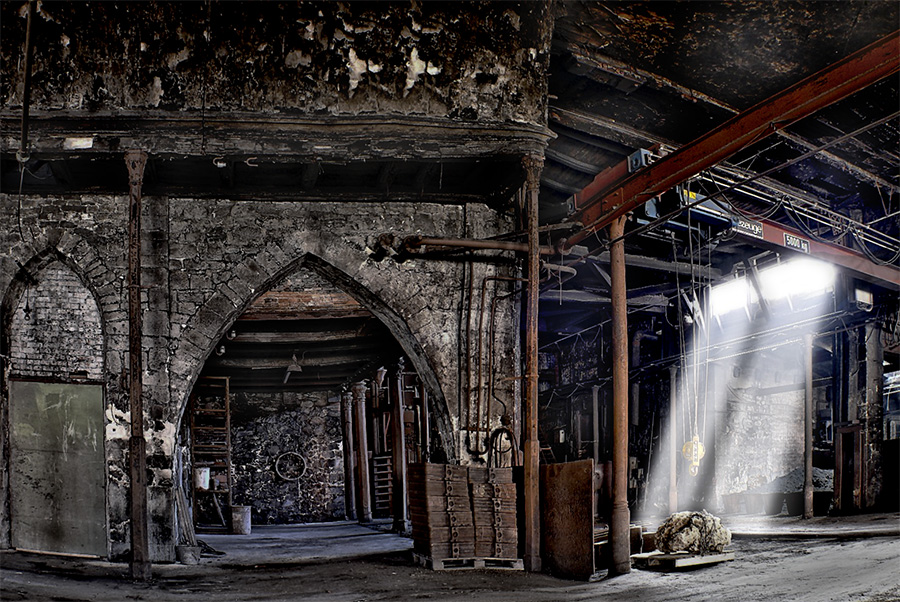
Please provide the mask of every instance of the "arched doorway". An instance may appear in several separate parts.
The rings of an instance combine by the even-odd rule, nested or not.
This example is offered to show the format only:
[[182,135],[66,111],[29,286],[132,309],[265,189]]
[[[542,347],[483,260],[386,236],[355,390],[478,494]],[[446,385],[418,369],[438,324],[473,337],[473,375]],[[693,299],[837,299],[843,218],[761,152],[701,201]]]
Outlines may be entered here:
[[13,548],[70,554],[107,555],[105,430],[103,372],[104,345],[100,312],[94,297],[76,274],[53,254],[45,254],[21,270],[3,302],[3,346],[8,364],[5,395],[8,402],[8,447],[4,452],[9,461],[9,512],[10,544]]
[[[306,262],[299,269],[253,301],[225,331],[202,368],[182,423],[177,451],[181,474],[196,529],[211,532],[234,529],[235,508],[249,508],[252,525],[278,525],[339,520],[354,516],[354,494],[346,489],[349,452],[346,445],[346,392],[355,384],[367,381],[364,415],[367,449],[371,451],[369,493],[374,517],[390,518],[392,502],[379,493],[392,486],[390,420],[384,374],[403,372],[408,386],[415,387],[415,375],[409,376],[409,366],[398,371],[398,360],[405,352],[388,328],[367,306]],[[422,428],[428,421],[414,419],[427,413],[427,394],[418,382],[419,413],[412,402],[413,431],[418,426],[420,446],[440,438]]]

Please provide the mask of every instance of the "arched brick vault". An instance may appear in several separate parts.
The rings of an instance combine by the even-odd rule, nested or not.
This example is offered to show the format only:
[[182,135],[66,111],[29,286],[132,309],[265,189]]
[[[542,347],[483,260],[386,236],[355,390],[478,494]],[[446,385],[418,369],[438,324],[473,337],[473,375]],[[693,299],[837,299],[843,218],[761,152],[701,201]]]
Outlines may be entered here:
[[[218,342],[235,321],[254,300],[288,276],[301,269],[313,270],[351,295],[382,321],[404,350],[428,390],[432,416],[441,437],[442,447],[449,459],[455,457],[451,423],[446,399],[436,374],[426,353],[407,323],[388,303],[345,271],[310,253],[303,253],[298,257],[288,260],[284,266],[269,274],[258,258],[248,258],[234,271],[236,282],[223,283],[201,309],[185,330],[175,349],[172,360],[172,400],[178,402],[176,418],[179,423],[183,417],[190,392],[204,364]],[[279,246],[270,244],[263,253],[274,256],[284,255]],[[236,297],[235,288],[245,293]]]
[[[75,275],[92,297],[99,311],[104,369],[108,381],[104,387],[105,403],[109,406],[117,399],[122,405],[127,403],[115,377],[110,377],[107,369],[111,363],[107,324],[118,308],[119,289],[115,285],[116,280],[94,249],[85,241],[76,235],[50,232],[49,237],[35,240],[33,245],[20,244],[13,247],[10,259],[20,267],[9,279],[0,284],[0,290],[5,291],[0,301],[0,350],[5,354],[9,351],[12,319],[16,307],[27,286],[35,280],[43,269],[56,262],[61,263]],[[9,470],[8,461],[10,456],[9,439],[6,435],[9,414],[7,374],[4,370],[0,383],[0,527],[0,547],[10,546]],[[107,485],[107,496],[112,495],[112,488]],[[104,438],[104,442],[108,449],[111,442]],[[107,449],[107,463],[110,456]]]

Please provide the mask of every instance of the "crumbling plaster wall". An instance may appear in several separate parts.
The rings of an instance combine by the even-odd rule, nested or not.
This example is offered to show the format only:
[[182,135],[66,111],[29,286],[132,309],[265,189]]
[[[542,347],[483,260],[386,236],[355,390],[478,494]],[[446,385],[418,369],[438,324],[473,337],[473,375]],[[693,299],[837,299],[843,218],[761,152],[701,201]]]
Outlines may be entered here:
[[[292,203],[150,198],[144,198],[143,227],[144,383],[151,551],[155,561],[174,558],[173,470],[176,430],[193,383],[216,342],[252,300],[302,266],[318,270],[366,304],[394,332],[432,393],[432,402],[444,409],[445,435],[459,428],[457,391],[459,368],[463,264],[458,262],[373,260],[369,255],[376,236],[385,231],[462,236],[471,221],[485,234],[510,230],[508,219],[483,205],[460,206],[393,203]],[[113,196],[23,197],[21,203],[22,230],[18,230],[18,196],[0,195],[0,289],[6,294],[22,266],[51,249],[74,267],[98,302],[105,335],[106,448],[108,464],[108,504],[111,558],[123,559],[129,550],[128,477],[127,453],[130,418],[127,390],[127,198]],[[506,350],[518,348],[518,326],[515,316],[504,315],[496,324],[495,345]],[[501,378],[516,372],[517,363],[510,359],[496,367]],[[457,454],[450,435],[444,449],[452,459]]]
[[[546,110],[546,72],[552,23],[547,2],[436,3],[416,1],[372,3],[332,2],[72,2],[39,4],[34,26],[35,45],[32,101],[35,109],[110,111],[160,110],[334,113],[418,114],[478,121],[544,123]],[[5,65],[17,65],[24,41],[24,3],[4,2],[2,8],[4,26],[0,54]],[[0,106],[21,106],[21,75],[0,78]]]

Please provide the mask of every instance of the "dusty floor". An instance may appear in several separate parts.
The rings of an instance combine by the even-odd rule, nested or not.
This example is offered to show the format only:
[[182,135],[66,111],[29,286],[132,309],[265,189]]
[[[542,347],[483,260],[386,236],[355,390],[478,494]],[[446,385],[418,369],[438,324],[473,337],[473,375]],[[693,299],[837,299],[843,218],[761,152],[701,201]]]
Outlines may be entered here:
[[[345,523],[306,528],[254,528],[254,535],[206,537],[208,544],[228,552],[220,557],[204,557],[198,566],[154,565],[154,582],[136,585],[124,578],[124,565],[11,552],[0,553],[0,600],[66,601],[181,600],[209,599],[215,602],[262,600],[368,601],[383,600],[478,600],[527,602],[576,600],[659,601],[713,600],[731,602],[787,600],[888,602],[900,600],[900,540],[897,536],[855,537],[860,525],[823,523],[819,536],[811,539],[769,539],[761,529],[756,535],[735,538],[736,561],[688,572],[664,573],[634,570],[628,575],[593,583],[565,581],[548,575],[506,571],[472,571],[434,572],[411,565],[408,540]],[[897,514],[873,523],[882,530],[898,528]],[[780,533],[791,529],[794,522],[775,523]]]

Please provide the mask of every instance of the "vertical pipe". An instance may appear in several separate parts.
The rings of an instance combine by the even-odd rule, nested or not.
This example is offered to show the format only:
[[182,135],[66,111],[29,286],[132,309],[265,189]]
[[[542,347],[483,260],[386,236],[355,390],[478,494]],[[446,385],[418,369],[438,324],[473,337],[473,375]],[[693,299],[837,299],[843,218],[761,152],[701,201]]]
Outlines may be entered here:
[[357,516],[355,498],[355,473],[353,425],[352,410],[352,392],[344,391],[341,396],[342,426],[343,437],[344,479],[345,511],[346,518],[350,520],[356,520]]
[[129,176],[128,279],[129,343],[129,370],[130,428],[131,530],[131,576],[136,581],[148,581],[151,577],[148,532],[146,464],[146,442],[144,438],[144,416],[142,394],[142,338],[141,289],[141,201],[143,176],[148,154],[139,150],[130,150],[125,153],[125,161]]
[[595,384],[592,388],[593,418],[593,456],[595,469],[599,466],[600,456],[600,419],[599,414],[600,410],[599,403],[599,395],[600,387]]
[[539,256],[538,223],[538,198],[540,174],[543,163],[542,157],[528,156],[523,158],[526,175],[526,212],[528,240],[525,331],[526,329],[525,353],[524,402],[524,517],[525,531],[524,566],[527,571],[536,572],[541,571],[540,542],[539,470],[539,439],[537,422],[538,340]]
[[354,406],[354,418],[357,455],[356,459],[357,475],[357,518],[360,523],[372,522],[372,514],[371,491],[369,473],[367,429],[365,401],[367,388],[366,383],[361,381],[356,383],[352,387],[352,391]]
[[430,462],[431,430],[431,424],[428,406],[429,402],[427,390],[425,389],[424,382],[421,387],[422,431],[422,445],[421,462]]
[[35,4],[35,0],[29,0],[27,4],[27,14],[25,48],[23,64],[23,83],[22,116],[20,146],[19,150],[17,154],[17,159],[23,164],[22,169],[24,169],[24,164],[28,159],[28,129],[32,72],[33,41],[32,40],[33,20]]
[[677,415],[677,378],[678,366],[673,364],[670,368],[669,413],[669,480],[668,503],[668,511],[670,515],[677,512],[678,501],[677,478],[677,472],[678,442],[676,425]]
[[610,530],[612,560],[611,573],[616,574],[630,573],[630,516],[627,498],[628,474],[628,335],[625,276],[624,227],[626,218],[622,216],[613,221],[609,229],[610,239],[614,241],[610,247],[611,277],[613,378],[613,503]]
[[804,504],[803,517],[808,519],[813,517],[813,425],[814,421],[813,404],[813,336],[807,333],[804,337],[805,394],[804,399],[804,483],[803,488]]
[[409,531],[409,525],[407,517],[407,451],[405,437],[405,405],[404,400],[402,363],[397,372],[395,384],[393,388],[392,427],[391,431],[392,441],[392,484],[393,518],[393,532],[404,534]]

